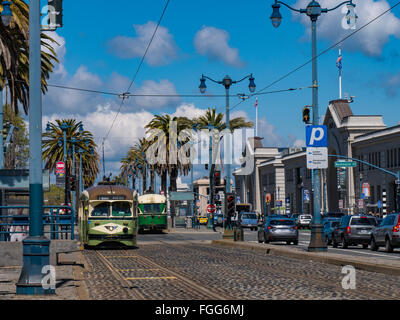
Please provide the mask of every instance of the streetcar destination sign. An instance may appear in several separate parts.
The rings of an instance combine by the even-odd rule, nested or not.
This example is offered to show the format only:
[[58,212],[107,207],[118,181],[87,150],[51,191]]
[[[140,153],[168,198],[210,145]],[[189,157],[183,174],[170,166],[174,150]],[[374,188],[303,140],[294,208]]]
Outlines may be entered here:
[[357,165],[358,164],[354,161],[339,161],[335,162],[335,167],[338,168],[339,168],[356,167]]

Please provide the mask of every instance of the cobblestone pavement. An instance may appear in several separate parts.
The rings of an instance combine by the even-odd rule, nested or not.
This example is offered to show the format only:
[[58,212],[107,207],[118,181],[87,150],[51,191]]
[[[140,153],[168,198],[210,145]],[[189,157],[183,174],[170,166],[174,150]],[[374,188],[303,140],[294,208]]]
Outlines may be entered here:
[[225,299],[240,300],[298,300],[321,299],[325,300],[344,299],[400,299],[400,281],[399,277],[356,270],[356,290],[343,290],[342,281],[344,276],[341,272],[341,267],[315,262],[275,256],[234,248],[222,248],[205,244],[191,243],[180,244],[162,243],[156,244],[150,243],[133,250],[92,250],[83,252],[89,269],[84,275],[90,299],[119,300],[131,299],[146,300],[221,300]]

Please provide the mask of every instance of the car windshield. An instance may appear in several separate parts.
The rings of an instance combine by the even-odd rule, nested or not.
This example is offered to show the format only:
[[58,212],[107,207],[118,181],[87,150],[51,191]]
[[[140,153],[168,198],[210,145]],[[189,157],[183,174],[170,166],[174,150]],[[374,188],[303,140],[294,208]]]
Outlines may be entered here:
[[131,214],[130,204],[126,202],[116,202],[112,204],[112,216],[116,217],[125,216],[130,216]]
[[242,214],[242,219],[257,219],[257,218],[256,214]]
[[109,215],[109,211],[110,205],[109,203],[102,203],[94,207],[91,213],[91,216],[96,217],[106,217]]
[[293,226],[296,224],[291,220],[271,220],[270,223],[270,225],[275,226],[279,226],[283,225],[284,226],[288,225],[289,226]]
[[376,219],[374,218],[360,217],[362,218],[352,218],[351,225],[365,225],[376,226]]

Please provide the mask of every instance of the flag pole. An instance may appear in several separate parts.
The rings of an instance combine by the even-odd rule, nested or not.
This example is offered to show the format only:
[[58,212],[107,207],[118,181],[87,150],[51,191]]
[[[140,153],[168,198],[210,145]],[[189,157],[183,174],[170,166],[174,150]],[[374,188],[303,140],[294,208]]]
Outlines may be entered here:
[[[339,71],[339,98],[342,99],[342,69],[340,66]],[[339,46],[339,57],[341,57],[341,49]]]
[[256,105],[255,103],[256,109],[256,124],[255,128],[256,132],[255,131],[255,136],[258,137],[258,98],[256,98]]

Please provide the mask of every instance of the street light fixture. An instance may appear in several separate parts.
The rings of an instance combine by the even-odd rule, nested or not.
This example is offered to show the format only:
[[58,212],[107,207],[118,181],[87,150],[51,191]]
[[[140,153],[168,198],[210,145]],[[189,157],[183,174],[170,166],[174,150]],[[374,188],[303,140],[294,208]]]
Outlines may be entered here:
[[[232,84],[236,84],[241,82],[245,80],[245,79],[249,79],[249,89],[252,94],[256,88],[255,80],[252,73],[251,74],[237,81],[232,80],[227,74],[222,81],[217,81],[207,76],[203,75],[202,76],[199,88],[201,93],[204,94],[207,88],[206,83],[206,79],[207,79],[215,83],[220,84],[224,86],[226,91],[226,119],[227,129],[230,130],[230,116],[229,95],[229,91]],[[230,185],[231,177],[231,161],[228,160],[226,166],[227,170],[227,179],[228,183],[226,185],[226,192],[229,193],[231,192],[231,183]],[[227,135],[227,142],[226,140],[227,148],[227,156],[231,155],[231,144],[230,137],[231,136]],[[209,165],[212,166],[211,162]]]
[[[336,9],[346,4],[349,10],[346,15],[346,19],[352,23],[354,28],[357,17],[353,12],[356,5],[351,1],[344,1],[332,9],[322,8],[318,2],[313,0],[308,5],[306,9],[296,9],[281,1],[275,0],[275,2],[272,6],[273,12],[270,18],[274,27],[277,28],[281,23],[282,17],[279,11],[281,4],[293,11],[306,14],[311,19],[312,39],[312,90],[313,125],[319,125],[318,94],[317,60],[317,38],[316,33],[318,17],[323,13],[327,13]],[[314,218],[313,220],[310,244],[308,248],[309,251],[326,251],[327,247],[322,238],[322,231],[320,201],[320,189],[321,184],[320,177],[320,170],[313,170],[313,175],[316,179],[313,179],[313,188],[315,196],[314,207]]]

